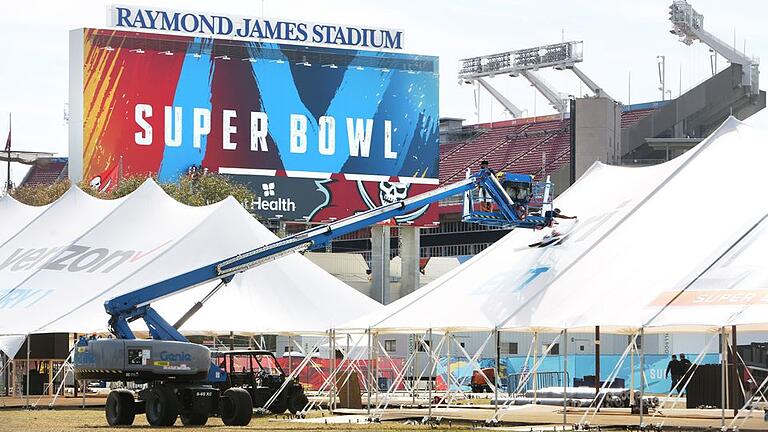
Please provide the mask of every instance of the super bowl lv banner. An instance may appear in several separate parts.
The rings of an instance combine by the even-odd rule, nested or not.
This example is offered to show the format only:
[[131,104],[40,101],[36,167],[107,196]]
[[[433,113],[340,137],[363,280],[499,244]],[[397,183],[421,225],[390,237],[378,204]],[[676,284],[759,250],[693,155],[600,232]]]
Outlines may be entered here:
[[[193,167],[229,175],[251,187],[259,198],[252,209],[262,217],[320,221],[344,216],[436,187],[438,175],[438,78],[436,57],[387,52],[342,49],[96,29],[74,30],[71,36],[72,61],[80,60],[82,87],[82,139],[71,140],[70,157],[82,156],[82,178],[104,187],[101,177],[119,164],[122,176],[155,172],[161,181],[173,181]],[[426,208],[400,219],[424,225],[435,221],[437,212]],[[77,87],[77,72],[71,86]]]

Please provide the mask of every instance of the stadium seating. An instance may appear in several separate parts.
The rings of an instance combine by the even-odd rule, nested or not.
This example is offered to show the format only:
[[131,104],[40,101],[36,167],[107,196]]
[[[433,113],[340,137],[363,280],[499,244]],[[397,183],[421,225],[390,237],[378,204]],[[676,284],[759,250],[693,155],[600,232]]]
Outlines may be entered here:
[[21,184],[23,186],[47,185],[63,179],[67,179],[67,158],[41,158],[36,161],[29,170]]
[[[461,141],[445,143],[440,146],[440,184],[447,184],[463,178],[467,169],[476,170],[481,160],[488,160],[491,168],[501,171],[531,174],[537,179],[542,179],[551,174],[570,162],[570,130],[569,119],[555,115],[536,119],[522,119],[468,126],[461,132],[476,131],[470,138]],[[653,107],[622,112],[622,128],[630,127],[654,111]]]
[[468,168],[472,170],[477,169],[481,160],[488,160],[490,167],[498,171],[511,171],[532,174],[538,178],[543,177],[558,169],[567,162],[570,149],[569,142],[569,120],[564,118],[548,119],[537,122],[519,122],[511,121],[479,125],[475,127],[483,132],[466,141],[441,145],[440,168],[440,184],[446,184],[461,179]]
[[621,123],[622,129],[632,126],[638,122],[642,119],[651,114],[655,109],[637,109],[639,110],[623,111],[622,116]]

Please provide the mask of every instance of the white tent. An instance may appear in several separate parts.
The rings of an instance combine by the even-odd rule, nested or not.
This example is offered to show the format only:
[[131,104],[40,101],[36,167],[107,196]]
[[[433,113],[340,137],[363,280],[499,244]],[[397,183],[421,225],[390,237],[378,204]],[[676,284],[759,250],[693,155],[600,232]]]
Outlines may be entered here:
[[[167,196],[153,181],[148,181],[126,198],[109,201],[94,198],[74,187],[70,190],[0,247],[0,335],[52,332],[84,332],[106,331],[107,317],[103,305],[106,300],[273,241],[277,238],[254,219],[231,197],[219,203],[202,207],[188,207]],[[371,311],[378,305],[329,275],[301,256],[295,255],[264,265],[226,287],[186,327],[193,330],[259,332],[272,331],[323,331],[338,323]],[[211,288],[204,286],[157,303],[159,310],[174,313],[188,308],[199,298],[198,294]],[[179,316],[165,316],[171,323]]]
[[[186,334],[224,334],[232,331],[242,334],[292,334],[307,335],[324,333],[339,326],[354,317],[369,313],[382,306],[377,302],[345,284],[300,255],[294,254],[237,276],[233,282],[221,290],[180,329]],[[160,301],[152,306],[163,316],[170,320],[180,317],[193,303],[206,295],[212,289],[209,284]],[[259,225],[264,232],[259,237],[276,240],[276,236]]]
[[714,324],[725,326],[738,325],[741,330],[757,329],[765,331],[768,318],[768,267],[765,262],[768,254],[768,212],[764,219],[698,277],[685,290],[661,292],[648,303],[655,305],[668,304],[651,322],[652,326],[694,329],[704,327],[710,327]]
[[[768,213],[768,194],[758,192],[761,184],[765,184],[763,165],[768,156],[768,133],[752,128],[731,117],[711,136],[691,151],[685,163],[630,216],[620,224],[572,269],[551,285],[542,299],[542,303],[566,302],[573,311],[565,320],[552,320],[553,309],[538,311],[548,319],[542,323],[574,328],[598,326],[615,329],[644,327],[659,331],[664,323],[654,321],[665,305],[655,301],[662,293],[681,292]],[[718,327],[725,324],[721,315],[709,315],[706,309],[688,308],[676,312],[675,319],[667,322],[681,329],[696,324]],[[576,287],[587,290],[588,296],[577,295]],[[731,312],[736,312],[741,306],[731,306]]]
[[[768,134],[753,129],[731,118],[706,140],[682,156],[670,162],[646,168],[622,168],[596,164],[555,202],[567,214],[578,215],[578,222],[563,221],[558,229],[569,233],[562,244],[544,248],[529,248],[548,231],[515,230],[477,256],[434,282],[370,315],[349,323],[344,327],[360,329],[372,327],[382,332],[414,332],[426,330],[464,331],[497,329],[586,329],[599,325],[609,331],[634,331],[639,328],[653,326],[652,318],[665,306],[653,303],[664,292],[680,292],[748,230],[768,211],[768,195],[754,192],[763,183],[762,166],[768,155]],[[690,307],[684,316],[676,316],[675,325],[706,322],[710,326],[724,325],[718,317],[706,315],[706,311]]]
[[0,246],[12,237],[44,211],[46,210],[48,206],[31,206],[23,204],[19,202],[9,195],[0,197],[0,215],[2,215],[2,223],[0,223]]

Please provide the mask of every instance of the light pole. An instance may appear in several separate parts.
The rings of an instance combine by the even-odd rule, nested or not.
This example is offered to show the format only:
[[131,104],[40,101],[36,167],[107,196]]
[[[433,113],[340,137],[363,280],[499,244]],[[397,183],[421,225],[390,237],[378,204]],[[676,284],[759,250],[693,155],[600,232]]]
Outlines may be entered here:
[[657,58],[657,64],[659,73],[660,87],[657,89],[660,90],[662,94],[662,101],[665,100],[666,93],[665,82],[666,75],[665,64],[665,56],[660,54]]

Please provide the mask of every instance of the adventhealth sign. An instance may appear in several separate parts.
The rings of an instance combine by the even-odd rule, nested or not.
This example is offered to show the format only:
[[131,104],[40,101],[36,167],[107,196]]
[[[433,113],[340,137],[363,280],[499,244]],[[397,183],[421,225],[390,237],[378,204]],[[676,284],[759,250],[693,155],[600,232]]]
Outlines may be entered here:
[[181,33],[198,36],[211,36],[258,40],[264,42],[285,42],[320,45],[331,45],[347,47],[401,50],[403,36],[401,30],[350,26],[311,22],[222,15],[142,7],[112,5],[109,11],[109,26],[130,29],[151,30]]

